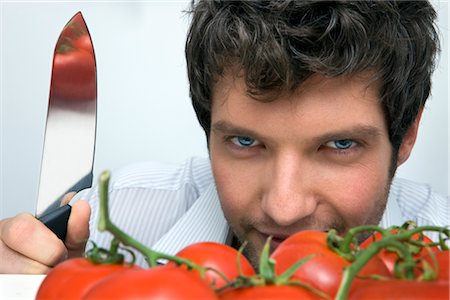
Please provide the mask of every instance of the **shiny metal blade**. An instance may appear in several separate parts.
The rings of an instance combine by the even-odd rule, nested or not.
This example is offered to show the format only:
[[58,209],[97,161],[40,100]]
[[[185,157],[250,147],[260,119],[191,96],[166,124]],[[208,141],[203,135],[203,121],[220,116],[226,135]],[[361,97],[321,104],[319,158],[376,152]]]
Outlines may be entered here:
[[92,41],[81,12],[79,12],[66,24],[59,37],[54,51],[51,83],[41,169],[36,215],[40,216],[49,206],[69,191],[77,191],[90,185],[92,181],[92,174],[95,146],[96,129],[97,85],[96,64]]

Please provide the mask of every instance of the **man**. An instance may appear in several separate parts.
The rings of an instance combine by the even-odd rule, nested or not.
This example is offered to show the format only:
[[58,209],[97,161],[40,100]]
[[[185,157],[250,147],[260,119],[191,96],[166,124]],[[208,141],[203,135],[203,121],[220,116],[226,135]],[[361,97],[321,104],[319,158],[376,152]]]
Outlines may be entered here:
[[[200,1],[192,7],[193,18],[186,44],[186,53],[192,103],[207,139],[210,159],[191,158],[180,166],[145,163],[114,172],[110,190],[110,210],[112,220],[127,233],[156,250],[172,254],[190,243],[208,240],[226,243],[236,247],[248,240],[247,255],[255,266],[263,244],[272,235],[272,250],[287,237],[300,230],[336,228],[340,234],[357,225],[378,224],[385,227],[412,219],[420,225],[448,225],[449,204],[447,199],[434,194],[425,186],[394,178],[396,168],[406,161],[414,145],[423,108],[430,91],[430,79],[438,46],[438,39],[434,26],[435,12],[427,1],[316,1]],[[98,214],[98,189],[94,188],[76,196],[89,201],[73,201],[73,212],[69,221],[68,237],[64,244],[29,214],[1,221],[1,272],[45,273],[64,258],[81,255],[88,238],[106,247],[111,237],[96,230]],[[146,264],[140,255],[137,263]]]

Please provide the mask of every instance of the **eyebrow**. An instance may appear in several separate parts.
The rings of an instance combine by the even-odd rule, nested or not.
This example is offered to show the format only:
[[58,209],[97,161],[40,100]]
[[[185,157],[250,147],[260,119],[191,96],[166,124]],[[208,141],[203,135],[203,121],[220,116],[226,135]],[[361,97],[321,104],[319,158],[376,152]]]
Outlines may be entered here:
[[[356,124],[348,128],[341,130],[337,130],[326,133],[313,138],[313,141],[317,143],[322,143],[327,142],[333,140],[345,139],[360,138],[375,138],[379,137],[383,135],[383,130],[377,127],[365,124]],[[224,120],[220,120],[213,124],[212,125],[212,130],[224,134],[249,136],[258,139],[262,137],[261,135],[252,130],[234,125]]]
[[318,143],[322,143],[334,140],[363,138],[370,139],[377,138],[383,135],[383,131],[379,128],[374,126],[363,124],[356,124],[347,129],[332,131],[319,136],[313,139]]
[[251,130],[242,127],[236,126],[226,121],[222,120],[212,124],[212,130],[216,132],[219,132],[223,134],[235,135],[239,135],[248,136],[256,138],[260,137],[261,136],[257,133]]

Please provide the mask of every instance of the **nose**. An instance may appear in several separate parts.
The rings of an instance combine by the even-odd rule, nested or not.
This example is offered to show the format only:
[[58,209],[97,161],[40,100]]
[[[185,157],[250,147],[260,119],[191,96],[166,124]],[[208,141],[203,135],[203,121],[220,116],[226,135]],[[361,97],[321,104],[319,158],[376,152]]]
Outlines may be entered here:
[[268,216],[277,224],[281,226],[289,226],[313,214],[317,206],[318,201],[314,186],[314,171],[304,159],[302,160],[297,154],[281,156],[271,162],[266,173],[267,176],[263,195],[261,205],[263,211]]

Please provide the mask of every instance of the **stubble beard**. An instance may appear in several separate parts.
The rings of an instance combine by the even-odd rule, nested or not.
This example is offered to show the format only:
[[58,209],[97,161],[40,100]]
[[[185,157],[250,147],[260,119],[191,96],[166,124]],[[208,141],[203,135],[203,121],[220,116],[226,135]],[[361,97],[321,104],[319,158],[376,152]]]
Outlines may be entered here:
[[[234,224],[226,217],[234,236],[235,241],[233,246],[238,249],[242,244],[247,243],[242,252],[245,257],[249,260],[253,267],[257,270],[259,269],[259,263],[261,252],[251,241],[246,240],[246,238],[251,231],[258,227],[257,222],[248,218],[242,220],[239,224],[240,232],[230,224]],[[383,187],[383,193],[377,201],[376,209],[368,219],[362,225],[378,225],[382,218],[387,205],[390,188],[395,171],[391,167],[385,186]],[[336,230],[339,235],[345,235],[349,228],[346,228],[344,221],[338,218],[330,222],[331,221],[321,222],[315,221],[307,222],[303,228],[298,231],[315,229],[323,231],[332,228]],[[368,231],[360,234],[356,237],[359,243],[363,242],[365,240],[373,233]],[[325,228],[323,224],[328,224]]]
[[[258,249],[252,242],[245,239],[246,236],[248,236],[247,232],[256,227],[251,222],[245,221],[240,224],[240,228],[245,228],[242,234],[238,233],[237,230],[230,225],[231,230],[233,235],[236,240],[233,246],[238,249],[241,245],[246,244],[242,251],[243,255],[248,259],[255,270],[259,270],[259,266],[261,251],[263,249]],[[384,213],[387,203],[387,202],[391,180],[389,182],[384,188],[385,190],[383,199],[379,200],[375,213],[365,223],[360,225],[378,225],[380,222]],[[346,234],[349,228],[345,228],[342,222],[333,222],[333,225],[327,227],[327,228],[336,230],[338,234],[342,236]],[[373,232],[368,231],[360,234],[356,237],[358,242],[361,243],[369,237]],[[315,230],[321,230],[319,227]],[[306,230],[312,229],[308,227]],[[233,223],[227,222],[231,225]],[[271,249],[271,251],[275,249]],[[301,231],[302,229],[298,230]]]
[[[255,270],[259,271],[259,265],[261,250],[257,250],[255,246],[249,241],[244,238],[253,229],[258,227],[255,227],[256,222],[247,218],[243,220],[239,223],[242,232],[240,234],[232,225],[233,223],[225,216],[234,237],[235,242],[233,246],[238,249],[242,244],[247,243],[242,252],[244,256],[248,259]],[[397,169],[397,151],[393,150],[392,152],[391,159],[386,182],[383,188],[383,195],[378,199],[375,212],[367,219],[365,223],[359,225],[379,225],[386,208],[391,185]],[[346,228],[344,221],[340,219],[332,222],[313,222],[309,224],[316,224],[316,230],[323,230],[319,224],[332,224],[326,228],[329,229],[334,228],[341,237],[346,234],[349,228]],[[356,238],[357,238],[358,243],[361,243],[371,236],[373,232],[368,231],[359,234]],[[311,225],[304,229],[311,229]]]

